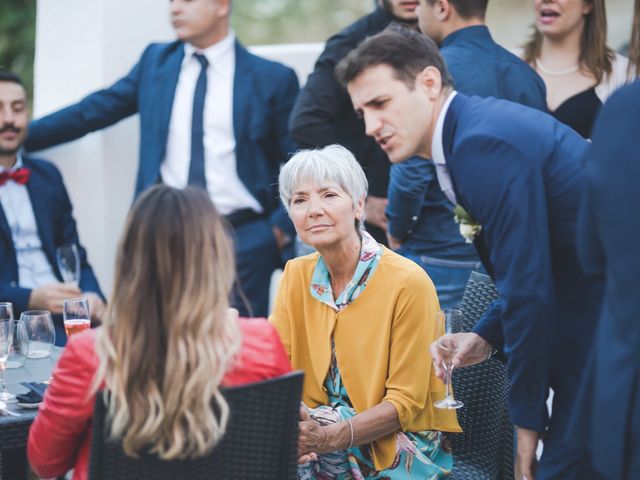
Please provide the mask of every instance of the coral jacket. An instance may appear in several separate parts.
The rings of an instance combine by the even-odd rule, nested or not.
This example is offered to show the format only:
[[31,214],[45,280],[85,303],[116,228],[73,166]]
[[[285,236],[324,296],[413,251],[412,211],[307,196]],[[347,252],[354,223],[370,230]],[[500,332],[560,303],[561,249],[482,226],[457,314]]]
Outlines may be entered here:
[[[98,359],[95,353],[95,329],[71,337],[53,372],[53,377],[37,417],[29,432],[28,447],[28,458],[33,469],[40,477],[53,477],[62,476],[74,467],[73,480],[86,480],[88,476],[89,455],[91,439],[91,423],[96,395],[87,396],[98,365]],[[228,386],[244,384],[276,377],[291,371],[290,363],[274,328],[262,319],[239,319],[243,340],[238,365],[224,376],[223,385]]]

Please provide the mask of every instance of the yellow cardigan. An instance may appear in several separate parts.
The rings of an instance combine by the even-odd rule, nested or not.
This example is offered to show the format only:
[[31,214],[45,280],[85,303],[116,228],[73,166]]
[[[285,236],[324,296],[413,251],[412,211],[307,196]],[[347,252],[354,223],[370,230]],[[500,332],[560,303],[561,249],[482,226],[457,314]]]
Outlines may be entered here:
[[[330,364],[331,351],[330,339],[333,332],[336,354],[342,379],[354,408],[359,413],[375,406],[382,401],[389,401],[396,409],[402,430],[410,432],[429,430],[460,432],[455,411],[436,409],[432,402],[444,398],[444,385],[434,374],[429,348],[430,344],[444,333],[434,319],[439,306],[435,289],[427,274],[416,264],[384,248],[379,264],[363,292],[340,313],[311,296],[310,289],[312,274],[318,258],[317,253],[289,261],[284,271],[270,320],[277,329],[294,368],[304,370],[303,400],[310,407],[328,404],[328,398],[323,386]],[[376,469],[383,470],[391,466],[396,454],[396,433],[380,438],[371,445]]]

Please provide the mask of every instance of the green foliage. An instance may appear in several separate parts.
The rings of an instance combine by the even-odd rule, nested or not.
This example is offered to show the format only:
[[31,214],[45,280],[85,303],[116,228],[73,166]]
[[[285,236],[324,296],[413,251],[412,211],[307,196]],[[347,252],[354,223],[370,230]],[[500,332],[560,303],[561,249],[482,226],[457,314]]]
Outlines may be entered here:
[[30,98],[33,90],[33,71],[35,43],[36,0],[0,0],[0,65],[18,74],[23,80],[27,89]]
[[361,16],[373,10],[375,0],[233,0],[233,24],[239,38],[247,45],[253,45],[279,43],[290,43],[321,42]]
[[[233,25],[239,37],[246,45],[298,42],[320,42],[361,16],[373,9],[374,0],[233,0]],[[0,66],[10,69],[20,76],[25,83],[30,99],[33,91],[33,73],[35,42],[36,0],[0,0]]]

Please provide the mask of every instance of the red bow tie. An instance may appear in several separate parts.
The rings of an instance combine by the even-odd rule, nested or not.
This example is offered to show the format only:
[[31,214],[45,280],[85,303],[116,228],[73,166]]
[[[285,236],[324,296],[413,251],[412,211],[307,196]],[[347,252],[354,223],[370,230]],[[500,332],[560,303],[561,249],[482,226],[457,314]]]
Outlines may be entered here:
[[19,168],[13,171],[8,171],[0,172],[0,186],[4,185],[8,180],[12,180],[19,184],[24,185],[28,182],[31,171],[27,168]]

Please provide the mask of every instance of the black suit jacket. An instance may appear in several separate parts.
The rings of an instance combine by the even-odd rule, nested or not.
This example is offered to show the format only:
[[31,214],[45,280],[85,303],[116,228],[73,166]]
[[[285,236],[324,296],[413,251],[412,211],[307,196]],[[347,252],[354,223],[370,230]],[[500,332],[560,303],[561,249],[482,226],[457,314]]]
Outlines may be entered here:
[[346,90],[337,82],[334,70],[338,62],[367,37],[382,32],[394,19],[386,10],[378,8],[370,14],[360,19],[329,39],[304,87],[300,92],[292,111],[289,125],[291,137],[303,148],[322,147],[333,144],[341,144],[352,152],[365,171],[369,184],[369,194],[378,197],[387,198],[390,162],[387,156],[373,138],[366,136],[364,122],[355,114],[351,100]]

